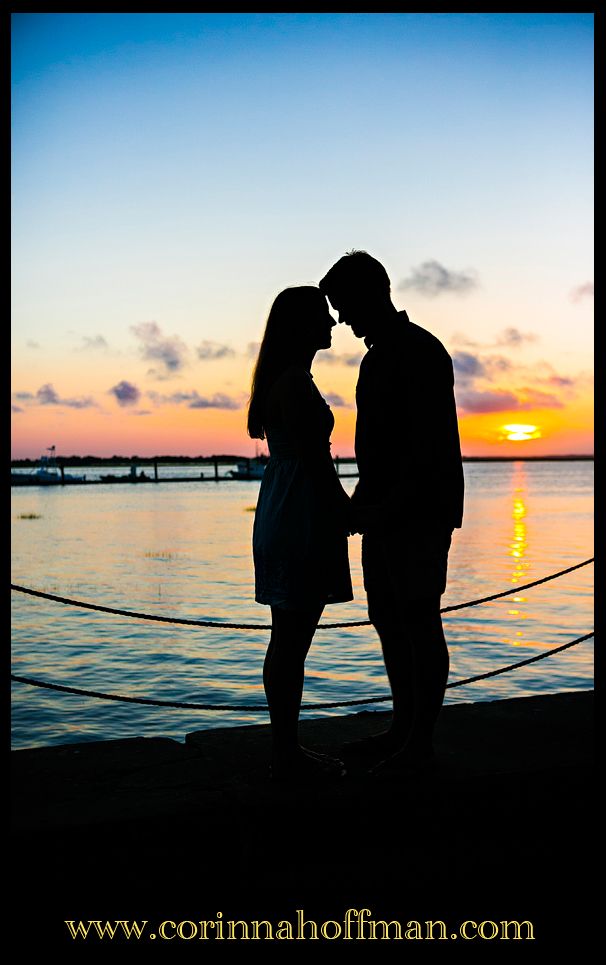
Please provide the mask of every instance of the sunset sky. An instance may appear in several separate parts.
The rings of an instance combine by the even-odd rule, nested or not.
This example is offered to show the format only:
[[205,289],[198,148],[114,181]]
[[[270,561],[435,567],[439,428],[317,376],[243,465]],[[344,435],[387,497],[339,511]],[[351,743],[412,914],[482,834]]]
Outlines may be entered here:
[[[34,14],[12,16],[12,458],[36,458],[52,444],[60,455],[255,454],[245,426],[252,365],[269,307],[281,288],[316,283],[348,249],[365,249],[386,265],[395,305],[440,339],[453,357],[462,447],[464,455],[593,453],[593,16],[584,14]],[[318,356],[312,372],[334,412],[333,454],[353,455],[357,367],[365,348],[344,325],[336,327],[331,351]],[[423,408],[404,426],[396,447],[414,438]]]

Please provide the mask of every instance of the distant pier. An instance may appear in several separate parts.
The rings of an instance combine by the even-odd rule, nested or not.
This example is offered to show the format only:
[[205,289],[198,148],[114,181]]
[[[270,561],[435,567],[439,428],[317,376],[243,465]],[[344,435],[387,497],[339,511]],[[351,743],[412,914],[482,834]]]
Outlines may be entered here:
[[[34,466],[27,472],[11,472],[11,486],[75,486],[125,484],[208,482],[229,482],[245,480],[258,480],[262,478],[251,469],[247,472],[242,466],[253,466],[255,459],[237,457],[232,461],[218,455],[197,463],[208,471],[200,471],[199,475],[175,476],[161,476],[162,466],[175,465],[158,459],[128,465],[129,471],[116,474],[110,470],[117,468],[126,468],[127,463],[117,467],[114,462],[103,465],[86,465],[70,466],[68,460],[62,463],[57,460],[55,478],[41,478]],[[576,455],[530,456],[494,456],[488,457],[462,456],[463,463],[494,462],[513,462],[594,461],[594,455]],[[337,474],[342,479],[359,477],[355,460],[349,457],[343,458],[337,456],[333,460]],[[92,471],[99,474],[100,478],[88,479],[86,475],[75,477],[66,472],[67,468],[77,468],[78,472]],[[239,469],[235,472],[220,473],[220,465],[234,465],[237,461]],[[344,466],[349,471],[343,472]]]

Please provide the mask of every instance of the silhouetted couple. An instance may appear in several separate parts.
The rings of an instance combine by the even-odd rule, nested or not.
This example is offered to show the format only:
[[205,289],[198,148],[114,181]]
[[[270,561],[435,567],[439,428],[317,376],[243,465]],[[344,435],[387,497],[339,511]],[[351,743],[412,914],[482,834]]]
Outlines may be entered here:
[[[367,756],[374,775],[400,774],[427,766],[433,758],[433,730],[443,702],[450,662],[440,615],[440,599],[446,585],[448,555],[453,529],[462,526],[463,474],[454,394],[452,361],[440,341],[393,306],[388,275],[381,264],[364,251],[354,251],[341,258],[315,287],[288,288],[277,296],[270,311],[254,372],[248,419],[249,436],[267,440],[270,456],[261,484],[253,531],[256,601],[271,606],[272,631],[264,666],[264,682],[272,729],[272,777],[279,780],[306,780],[344,775],[344,763],[302,747],[297,739],[305,660],[325,604],[353,600],[346,537],[362,533],[362,565],[370,620],[379,635],[393,700],[391,726],[381,734],[345,745],[342,753]],[[334,417],[312,379],[311,368],[316,351],[330,348],[334,322],[326,300],[368,349],[361,364],[356,392],[357,413],[355,451],[360,478],[352,497],[347,495],[335,470],[329,447]]]

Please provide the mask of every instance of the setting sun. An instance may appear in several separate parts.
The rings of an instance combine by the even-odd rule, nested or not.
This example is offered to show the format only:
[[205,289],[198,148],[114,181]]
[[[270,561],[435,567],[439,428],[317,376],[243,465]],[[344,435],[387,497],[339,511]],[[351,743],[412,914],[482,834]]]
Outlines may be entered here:
[[511,441],[524,441],[541,437],[541,433],[539,427],[534,425],[509,424],[501,427],[506,434],[506,438]]

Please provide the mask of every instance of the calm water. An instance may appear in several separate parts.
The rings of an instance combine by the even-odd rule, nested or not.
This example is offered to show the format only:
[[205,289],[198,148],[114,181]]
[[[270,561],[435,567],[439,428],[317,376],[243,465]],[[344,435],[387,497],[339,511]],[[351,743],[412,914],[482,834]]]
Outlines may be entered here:
[[[254,603],[251,535],[259,482],[229,481],[218,484],[194,482],[170,485],[12,488],[12,582],[59,595],[108,606],[195,619],[268,624],[269,609]],[[261,671],[269,631],[237,631],[164,625],[63,606],[12,592],[13,673],[73,687],[122,695],[233,705],[264,704]],[[442,605],[462,602],[530,582],[593,556],[593,462],[516,463],[465,463],[466,509],[463,529],[455,532],[450,558],[449,583]],[[505,666],[567,642],[593,629],[593,565],[554,581],[489,604],[448,614],[443,620],[451,654],[451,681]],[[205,712],[141,706],[63,694],[17,683],[13,685],[13,748],[137,736],[164,736],[182,740],[187,732],[207,727],[267,722],[267,714],[242,711]],[[304,703],[375,697],[389,693],[378,642],[372,626],[348,630],[319,631],[308,659]],[[447,691],[447,704],[592,688],[592,639],[558,655],[505,675]],[[326,608],[324,622],[367,620],[360,564],[360,536],[349,539],[355,601]],[[337,714],[365,709],[358,707],[349,710],[307,711],[302,716]],[[199,476],[200,468],[175,467],[173,474]],[[350,492],[356,484],[353,479],[343,481]],[[413,542],[402,549],[414,557]],[[390,709],[389,701],[374,708]]]

